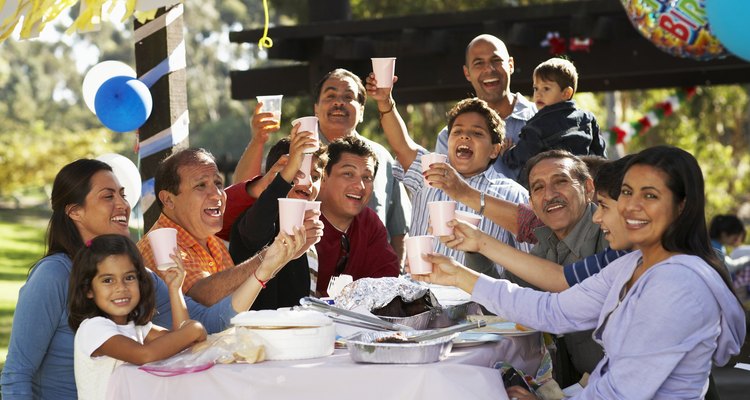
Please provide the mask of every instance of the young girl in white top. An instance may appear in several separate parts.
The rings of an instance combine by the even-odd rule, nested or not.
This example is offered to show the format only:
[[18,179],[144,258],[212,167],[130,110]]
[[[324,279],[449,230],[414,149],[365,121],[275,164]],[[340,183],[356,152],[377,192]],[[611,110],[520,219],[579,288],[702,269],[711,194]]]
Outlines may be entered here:
[[154,325],[150,321],[155,309],[153,281],[145,268],[139,251],[130,239],[122,235],[108,234],[93,238],[75,257],[70,278],[69,299],[69,323],[75,334],[74,350],[75,377],[79,399],[104,399],[110,375],[118,365],[127,362],[139,365],[167,358],[206,338],[206,331],[200,323],[189,319],[181,288],[185,275],[184,269],[178,257],[172,256],[178,266],[160,274],[169,287],[172,315],[173,331]]

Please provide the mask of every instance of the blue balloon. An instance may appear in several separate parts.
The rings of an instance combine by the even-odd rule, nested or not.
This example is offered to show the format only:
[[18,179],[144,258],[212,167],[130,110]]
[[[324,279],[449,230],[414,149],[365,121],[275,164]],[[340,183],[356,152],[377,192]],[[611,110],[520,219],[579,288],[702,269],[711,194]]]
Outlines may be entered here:
[[735,55],[747,61],[750,61],[750,40],[748,40],[748,20],[750,17],[750,1],[746,0],[705,0],[705,7],[711,32],[722,44],[725,48]]
[[152,98],[148,87],[142,82],[137,79],[126,76],[116,76],[104,82],[97,91],[94,104],[96,114],[103,125],[116,132],[128,132],[137,129],[145,123],[152,110]]

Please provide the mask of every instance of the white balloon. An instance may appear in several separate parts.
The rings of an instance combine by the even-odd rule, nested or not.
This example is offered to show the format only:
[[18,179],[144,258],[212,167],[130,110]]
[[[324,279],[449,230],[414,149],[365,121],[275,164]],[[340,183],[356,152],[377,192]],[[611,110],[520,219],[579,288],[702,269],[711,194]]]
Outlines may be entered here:
[[128,65],[119,61],[114,61],[110,60],[101,62],[93,66],[85,75],[82,86],[82,92],[84,101],[87,107],[95,114],[95,99],[97,92],[102,84],[111,78],[118,76],[127,76],[132,78],[136,78],[136,72]]
[[113,171],[119,182],[125,189],[126,198],[132,209],[137,203],[141,196],[142,184],[139,171],[135,164],[129,159],[119,154],[111,153],[105,153],[96,158],[96,159],[106,163],[112,167]]

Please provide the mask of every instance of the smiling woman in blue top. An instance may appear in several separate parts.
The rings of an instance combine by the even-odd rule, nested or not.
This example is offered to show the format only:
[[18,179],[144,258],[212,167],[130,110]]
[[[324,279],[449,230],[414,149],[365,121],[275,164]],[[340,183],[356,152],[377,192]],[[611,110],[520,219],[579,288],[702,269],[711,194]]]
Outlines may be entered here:
[[[426,257],[437,265],[433,273],[417,279],[457,286],[471,293],[473,299],[499,315],[532,328],[558,333],[596,328],[593,337],[605,350],[605,355],[593,372],[587,386],[573,398],[680,399],[702,398],[706,392],[712,364],[725,365],[731,355],[738,353],[745,336],[745,317],[742,307],[732,291],[729,276],[710,247],[704,213],[705,200],[702,173],[694,157],[679,148],[661,146],[645,150],[634,156],[627,165],[617,205],[629,239],[637,250],[616,260],[598,274],[560,293],[544,293],[480,275],[460,265],[450,258],[434,254]],[[528,391],[512,386],[508,391],[509,397],[528,398]]]
[[[131,209],[124,195],[124,190],[108,165],[97,160],[81,159],[64,166],[55,178],[51,195],[52,215],[47,234],[47,254],[33,267],[25,284],[20,290],[14,317],[7,358],[1,380],[3,399],[45,399],[64,400],[78,398],[74,377],[74,335],[69,326],[67,306],[69,277],[72,269],[72,257],[91,239],[106,234],[129,235],[128,223]],[[252,275],[233,293],[208,309],[186,297],[190,318],[200,321],[208,332],[218,332],[228,327],[229,320],[239,312],[248,309],[261,289],[260,284]],[[303,249],[305,238],[304,232],[299,232],[294,236],[280,235],[269,248],[268,253],[258,269],[263,276],[272,276],[298,252]],[[151,272],[155,287],[156,311],[153,322],[162,326],[171,326],[171,309],[168,290],[163,280]]]

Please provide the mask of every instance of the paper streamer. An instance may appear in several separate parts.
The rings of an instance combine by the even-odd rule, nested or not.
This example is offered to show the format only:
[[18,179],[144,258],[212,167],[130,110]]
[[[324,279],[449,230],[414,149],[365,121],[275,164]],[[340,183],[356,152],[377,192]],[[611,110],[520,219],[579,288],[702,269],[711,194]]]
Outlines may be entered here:
[[140,204],[143,210],[148,210],[155,201],[156,200],[155,191],[155,178],[151,178],[142,183],[142,187]]
[[171,147],[183,141],[188,135],[189,131],[188,127],[189,121],[188,111],[186,110],[174,123],[172,126],[139,143],[139,157],[141,160],[160,151]]
[[125,5],[125,12],[122,19],[123,23],[134,14],[139,21],[144,22],[153,19],[159,7],[168,7],[178,3],[182,3],[182,0],[120,0],[116,1],[104,0],[6,0],[0,2],[0,42],[4,41],[14,32],[17,25],[21,23],[20,38],[25,39],[36,37],[47,25],[63,15],[67,15],[67,10],[79,4],[79,14],[65,33],[97,31],[101,23],[103,14],[114,15],[118,5]]
[[648,112],[642,117],[635,121],[631,122],[625,122],[609,128],[610,138],[610,145],[615,145],[628,143],[634,136],[643,134],[650,129],[658,125],[663,118],[668,117],[678,110],[683,102],[691,98],[696,94],[696,87],[689,87],[691,88],[681,89],[674,95],[670,96],[665,100],[657,104]]
[[183,15],[184,9],[183,5],[181,5],[172,8],[164,14],[137,28],[134,33],[134,41],[139,42],[159,30],[164,28],[178,18]]
[[181,3],[181,0],[137,0],[135,6],[135,11],[149,11],[163,7],[168,7],[177,3]]
[[173,51],[169,56],[139,78],[146,86],[150,87],[162,77],[172,72],[186,68],[186,58],[185,43],[183,40]]

